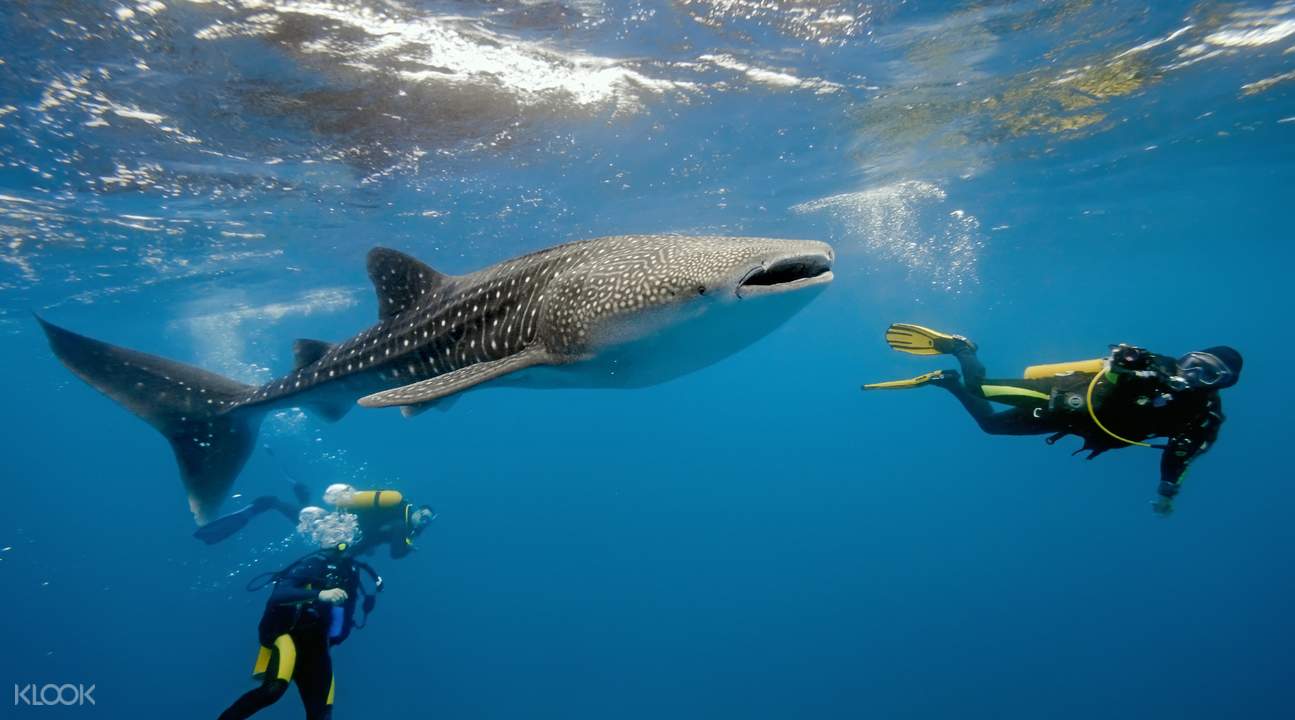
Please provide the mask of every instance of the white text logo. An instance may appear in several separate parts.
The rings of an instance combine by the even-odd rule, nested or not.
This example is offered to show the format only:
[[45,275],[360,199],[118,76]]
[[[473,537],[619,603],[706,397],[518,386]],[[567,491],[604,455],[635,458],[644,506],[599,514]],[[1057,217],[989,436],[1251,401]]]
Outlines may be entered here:
[[14,705],[35,707],[48,706],[76,706],[95,705],[93,694],[96,686],[92,684],[88,686],[81,684],[48,684],[40,685],[31,683],[24,685],[14,684]]

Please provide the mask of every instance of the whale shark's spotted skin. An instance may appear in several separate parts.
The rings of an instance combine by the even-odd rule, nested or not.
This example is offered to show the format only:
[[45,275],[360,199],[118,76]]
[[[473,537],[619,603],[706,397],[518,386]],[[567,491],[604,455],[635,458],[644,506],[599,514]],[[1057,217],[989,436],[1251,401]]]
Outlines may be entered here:
[[[356,402],[369,407],[400,406],[410,415],[448,396],[505,376],[515,382],[528,367],[589,368],[586,387],[644,386],[692,371],[733,352],[767,332],[800,307],[794,304],[765,318],[744,309],[731,318],[716,307],[823,285],[831,280],[832,248],[819,242],[754,238],[631,235],[585,240],[542,250],[462,276],[448,276],[396,251],[376,247],[369,255],[368,269],[379,298],[379,323],[336,345],[299,339],[294,347],[295,367],[290,373],[260,387],[247,386],[194,367],[84,337],[40,320],[56,354],[77,375],[159,429],[172,442],[195,516],[202,522],[222,501],[255,444],[257,428],[267,410],[301,405],[328,420],[338,420]],[[708,312],[723,319],[723,327],[696,335],[665,351],[652,342],[659,334],[673,332]],[[566,373],[560,383],[538,387],[567,386],[578,373]]]
[[[270,402],[333,380],[347,382],[357,389],[366,390],[403,385],[481,363],[516,354],[535,342],[546,288],[556,274],[596,252],[587,242],[561,246],[520,258],[471,275],[434,282],[413,293],[414,305],[327,351],[319,360],[261,388],[251,402]],[[373,279],[380,298],[409,292],[397,262],[375,268]],[[428,280],[426,269],[418,279]]]
[[[327,350],[318,360],[260,388],[241,404],[282,404],[283,400],[329,383],[363,394],[411,384],[481,363],[500,360],[530,349],[541,349],[552,364],[573,361],[588,353],[600,319],[630,314],[705,293],[708,284],[715,285],[715,270],[743,262],[754,263],[771,251],[786,252],[789,241],[715,237],[647,236],[610,237],[565,244],[511,260],[469,275],[448,277],[393,251],[378,250],[370,260],[371,275],[382,304],[399,311],[356,336]],[[825,252],[822,243],[803,243],[815,251]]]

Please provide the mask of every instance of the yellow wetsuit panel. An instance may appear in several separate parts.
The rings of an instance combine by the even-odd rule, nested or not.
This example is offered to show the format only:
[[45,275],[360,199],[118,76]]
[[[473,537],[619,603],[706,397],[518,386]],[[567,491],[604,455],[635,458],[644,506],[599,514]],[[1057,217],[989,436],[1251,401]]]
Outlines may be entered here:
[[270,661],[272,657],[272,652],[271,648],[260,645],[257,658],[254,665],[254,669],[252,674],[253,678],[260,679],[267,672]]
[[275,648],[278,652],[278,666],[276,674],[278,680],[290,681],[295,670],[296,654],[295,644],[290,635],[284,634],[277,637],[274,642]]
[[1049,394],[1029,389],[1011,386],[989,385],[982,385],[981,390],[986,398],[992,398],[1005,396],[1034,398],[1044,400],[1050,400]]
[[283,634],[275,639],[273,648],[260,646],[254,666],[252,676],[258,679],[262,678],[268,670],[270,664],[277,651],[277,661],[276,678],[289,682],[295,669],[296,653],[295,644],[289,634]]

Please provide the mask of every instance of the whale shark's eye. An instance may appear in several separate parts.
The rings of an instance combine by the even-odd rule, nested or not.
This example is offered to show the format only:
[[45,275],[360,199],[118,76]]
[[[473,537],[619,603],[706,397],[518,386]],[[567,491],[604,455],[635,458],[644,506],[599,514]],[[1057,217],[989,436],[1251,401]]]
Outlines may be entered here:
[[706,287],[703,285],[699,286],[697,290],[699,295],[705,295],[706,291]]

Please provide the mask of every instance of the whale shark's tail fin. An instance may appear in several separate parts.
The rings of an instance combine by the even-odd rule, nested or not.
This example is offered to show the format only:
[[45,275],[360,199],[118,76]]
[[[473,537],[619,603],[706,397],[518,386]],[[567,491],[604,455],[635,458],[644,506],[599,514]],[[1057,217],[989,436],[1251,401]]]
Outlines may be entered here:
[[65,330],[38,317],[56,356],[77,376],[158,429],[168,439],[174,451],[195,518],[200,525],[212,517],[253,450],[263,412],[240,406],[255,388],[198,368],[106,343]]

